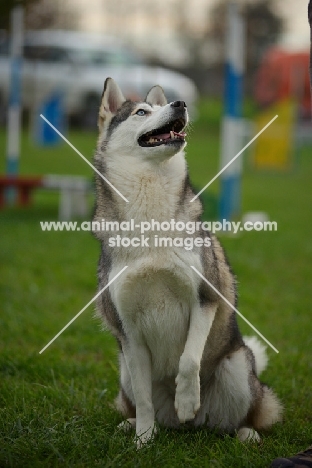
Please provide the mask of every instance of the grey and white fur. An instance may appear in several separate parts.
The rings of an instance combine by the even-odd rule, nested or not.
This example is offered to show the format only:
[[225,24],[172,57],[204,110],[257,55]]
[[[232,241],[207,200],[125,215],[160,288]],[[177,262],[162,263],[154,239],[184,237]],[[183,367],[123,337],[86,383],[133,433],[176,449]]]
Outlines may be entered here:
[[[246,339],[241,336],[234,311],[190,268],[191,264],[236,307],[237,297],[235,280],[219,241],[211,235],[211,247],[194,247],[191,251],[178,247],[110,247],[107,242],[111,234],[104,231],[94,231],[95,236],[101,241],[101,253],[98,268],[98,289],[103,288],[126,264],[128,269],[97,299],[97,311],[119,343],[120,389],[116,402],[117,407],[126,419],[123,426],[135,428],[138,447],[152,439],[155,432],[155,421],[164,426],[176,428],[188,421],[196,427],[203,426],[227,433],[236,433],[241,440],[260,440],[257,432],[268,428],[281,419],[282,407],[272,390],[258,380],[258,374],[265,368],[267,359],[264,346],[254,337]],[[125,99],[117,84],[109,77],[105,83],[99,114],[99,136],[94,162],[96,167],[130,202],[126,202],[96,173],[96,201],[94,221],[122,221],[134,219],[138,223],[154,219],[160,221],[200,221],[202,206],[198,198],[190,203],[195,194],[190,184],[183,150],[186,145],[184,130],[188,121],[187,107],[183,101],[168,103],[161,87],[155,86],[149,92],[144,102],[133,102]],[[204,239],[209,235],[202,230],[193,235]],[[125,233],[128,237],[139,236],[137,231]],[[169,231],[165,235],[174,237],[176,233]]]

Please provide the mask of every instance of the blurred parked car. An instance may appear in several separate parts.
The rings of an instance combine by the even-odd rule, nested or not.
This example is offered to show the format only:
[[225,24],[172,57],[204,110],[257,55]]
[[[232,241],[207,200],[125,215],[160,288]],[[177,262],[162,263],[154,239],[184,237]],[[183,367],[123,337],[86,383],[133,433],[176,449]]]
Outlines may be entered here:
[[[156,84],[160,84],[164,88],[168,101],[179,100],[185,100],[193,113],[197,95],[197,91],[193,82],[184,75],[159,67],[147,66],[140,57],[114,38],[101,35],[77,32],[49,30],[26,32],[24,43],[24,57],[22,71],[22,104],[24,109],[33,111],[54,92],[61,91],[64,97],[64,104],[67,115],[79,120],[82,125],[92,127],[96,125],[97,111],[99,106],[105,78],[109,76],[114,78],[128,98],[144,98],[149,89]],[[7,42],[3,40],[0,46],[0,113],[7,104],[9,91],[10,67]]]

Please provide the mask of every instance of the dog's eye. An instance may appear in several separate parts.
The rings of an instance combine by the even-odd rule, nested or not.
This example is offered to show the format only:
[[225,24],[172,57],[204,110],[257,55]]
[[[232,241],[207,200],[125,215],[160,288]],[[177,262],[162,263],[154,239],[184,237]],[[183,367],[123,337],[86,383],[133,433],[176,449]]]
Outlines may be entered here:
[[136,113],[136,115],[142,116],[146,115],[147,112],[143,109],[139,109]]

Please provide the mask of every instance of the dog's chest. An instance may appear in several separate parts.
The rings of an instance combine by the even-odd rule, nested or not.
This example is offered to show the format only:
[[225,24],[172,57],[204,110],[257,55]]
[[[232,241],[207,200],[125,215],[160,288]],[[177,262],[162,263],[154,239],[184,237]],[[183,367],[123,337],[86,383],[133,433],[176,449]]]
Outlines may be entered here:
[[115,291],[114,298],[117,304],[117,309],[122,321],[126,335],[134,337],[135,340],[142,341],[146,344],[150,351],[152,362],[154,379],[160,379],[166,376],[176,375],[179,359],[183,351],[186,341],[192,304],[194,298],[191,285],[185,275],[184,279],[178,270],[174,271],[169,264],[164,262],[162,266],[155,263],[134,264],[127,269],[121,282],[118,291]]

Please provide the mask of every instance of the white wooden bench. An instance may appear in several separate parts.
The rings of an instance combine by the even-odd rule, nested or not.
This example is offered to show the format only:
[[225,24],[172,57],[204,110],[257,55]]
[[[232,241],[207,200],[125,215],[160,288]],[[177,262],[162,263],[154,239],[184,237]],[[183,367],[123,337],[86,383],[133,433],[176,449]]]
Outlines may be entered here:
[[92,183],[86,178],[81,176],[47,175],[42,178],[42,184],[41,188],[60,191],[58,218],[61,220],[69,220],[76,216],[85,217],[88,215],[88,195],[92,190]]

